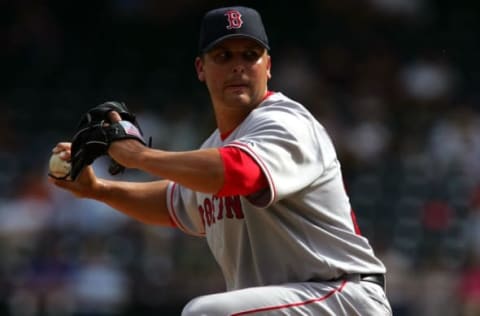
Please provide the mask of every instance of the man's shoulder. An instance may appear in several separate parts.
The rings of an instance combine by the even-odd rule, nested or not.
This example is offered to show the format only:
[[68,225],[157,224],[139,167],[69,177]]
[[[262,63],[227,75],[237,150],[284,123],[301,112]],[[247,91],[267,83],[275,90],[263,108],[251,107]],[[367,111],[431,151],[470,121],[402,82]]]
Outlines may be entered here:
[[297,117],[308,117],[309,119],[313,118],[311,114],[307,108],[299,102],[292,99],[280,92],[276,92],[263,101],[259,106],[254,112],[254,116],[259,117],[263,117],[266,119],[275,119],[277,116],[282,117],[296,116]]
[[287,96],[281,92],[274,92],[268,96],[260,105],[259,107],[263,107],[269,105],[277,105],[277,106],[293,104],[300,104],[296,101],[295,101]]
[[222,143],[219,130],[217,129],[215,129],[204,141],[201,145],[200,148],[205,148],[216,147],[221,146]]

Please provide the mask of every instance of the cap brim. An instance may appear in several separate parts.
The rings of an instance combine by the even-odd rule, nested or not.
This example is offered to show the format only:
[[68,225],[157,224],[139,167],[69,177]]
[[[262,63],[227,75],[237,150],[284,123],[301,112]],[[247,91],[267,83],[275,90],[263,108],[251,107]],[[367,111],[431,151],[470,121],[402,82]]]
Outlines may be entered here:
[[219,38],[212,42],[204,48],[201,52],[201,53],[205,53],[211,50],[212,49],[221,42],[227,39],[232,38],[247,38],[255,41],[268,50],[270,50],[270,48],[268,44],[264,42],[253,36],[248,35],[244,34],[229,34]]

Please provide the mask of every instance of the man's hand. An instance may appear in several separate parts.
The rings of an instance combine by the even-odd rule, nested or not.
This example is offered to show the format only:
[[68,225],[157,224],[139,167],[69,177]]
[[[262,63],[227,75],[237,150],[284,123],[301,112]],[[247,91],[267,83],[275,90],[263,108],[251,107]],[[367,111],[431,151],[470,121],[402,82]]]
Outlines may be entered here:
[[[74,181],[84,167],[91,165],[98,157],[108,154],[108,150],[112,142],[127,139],[133,139],[141,144],[146,145],[140,128],[134,114],[130,113],[125,104],[118,102],[111,101],[99,105],[87,111],[81,118],[74,136],[71,142],[71,177]],[[112,175],[119,173],[125,169],[123,165],[113,160],[109,170]]]
[[[140,142],[134,139],[130,139],[126,138],[121,140],[115,141],[111,143],[108,149],[108,154],[113,160],[117,162],[121,165],[128,168],[137,168],[135,157],[137,155],[142,151],[146,150],[146,146]],[[120,122],[122,119],[119,113],[115,111],[113,111],[108,114],[109,120],[113,124]]]
[[[78,176],[75,181],[72,181],[64,179],[56,179],[52,177],[49,177],[49,181],[55,185],[59,187],[69,191],[77,197],[82,198],[94,198],[101,194],[100,189],[102,188],[102,184],[95,175],[92,166],[88,166],[82,170]],[[51,152],[55,153],[64,152],[60,157],[66,161],[69,161],[71,157],[71,143],[65,142],[61,142],[56,145]]]

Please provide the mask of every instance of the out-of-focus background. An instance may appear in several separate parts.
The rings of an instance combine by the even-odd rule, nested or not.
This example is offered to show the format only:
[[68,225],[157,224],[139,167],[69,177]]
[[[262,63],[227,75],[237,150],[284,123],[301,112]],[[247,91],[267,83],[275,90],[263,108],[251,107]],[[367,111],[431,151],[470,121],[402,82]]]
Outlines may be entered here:
[[[0,0],[0,108],[0,315],[179,315],[183,305],[195,296],[224,290],[223,279],[203,240],[190,237],[177,230],[143,225],[97,202],[77,199],[49,184],[46,175],[50,151],[57,141],[69,139],[82,112],[106,100],[122,100],[137,114],[146,134],[152,136],[154,147],[173,150],[195,149],[214,128],[207,91],[196,77],[193,65],[201,16],[208,9],[232,2],[208,1],[101,0],[97,1]],[[480,139],[479,92],[480,6],[477,1],[391,0],[315,0],[307,1],[239,1],[261,11],[272,46],[273,76],[270,87],[304,103],[328,129],[338,150],[347,187],[362,230],[388,268],[388,294],[396,316],[480,315]],[[131,169],[116,179],[148,181],[152,177]],[[100,175],[107,177],[106,161],[101,159],[94,164]]]

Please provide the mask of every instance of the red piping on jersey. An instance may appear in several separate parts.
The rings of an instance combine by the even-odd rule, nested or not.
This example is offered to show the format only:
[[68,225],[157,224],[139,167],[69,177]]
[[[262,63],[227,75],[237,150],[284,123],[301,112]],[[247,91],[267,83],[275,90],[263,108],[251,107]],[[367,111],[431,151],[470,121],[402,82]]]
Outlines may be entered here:
[[170,206],[171,212],[168,212],[170,217],[170,220],[174,223],[174,227],[177,227],[182,229],[183,230],[184,230],[180,223],[180,222],[176,217],[174,205],[173,200],[173,196],[175,188],[177,184],[175,183],[172,184],[170,195]]
[[[173,220],[172,215],[170,211],[166,212],[168,213],[170,226],[175,227],[177,227],[177,225],[175,221]],[[173,191],[174,187],[172,187],[172,191],[170,195],[171,199],[171,205],[173,211],[173,201],[172,203],[173,197]],[[174,183],[173,186],[175,185]]]
[[341,284],[336,288],[332,290],[323,296],[318,298],[315,298],[304,301],[293,303],[275,306],[264,307],[250,310],[231,314],[231,316],[238,316],[252,314],[256,313],[276,310],[306,305],[323,301],[327,299],[336,293],[342,291],[346,284],[348,280],[343,280]]
[[177,185],[177,183],[173,183],[172,188],[170,194],[170,199],[171,213],[169,210],[170,220],[174,219],[173,223],[177,225],[173,227],[176,227],[180,229],[186,233],[196,236],[204,236],[206,232],[197,233],[190,230],[183,226],[176,216],[176,214],[173,202],[173,197],[174,191]]
[[268,90],[267,90],[266,94],[265,94],[260,103],[267,99],[268,97],[275,93],[275,92]]
[[355,232],[358,235],[362,235],[361,232],[360,228],[357,221],[356,215],[353,209],[351,209],[351,217],[353,224]]
[[221,133],[220,136],[221,140],[223,141],[236,129],[231,129],[233,130],[230,130],[224,133]]

